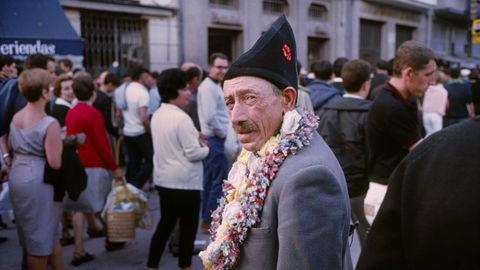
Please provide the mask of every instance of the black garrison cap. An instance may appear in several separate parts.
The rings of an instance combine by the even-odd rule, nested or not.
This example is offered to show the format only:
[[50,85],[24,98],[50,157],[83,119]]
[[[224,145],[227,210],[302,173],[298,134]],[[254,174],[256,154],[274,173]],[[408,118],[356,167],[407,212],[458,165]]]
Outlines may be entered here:
[[281,15],[271,26],[257,41],[252,48],[243,54],[233,63],[224,77],[224,81],[241,76],[252,76],[264,79],[276,85],[280,90],[290,86],[296,89],[298,88],[296,62],[296,45],[294,35],[292,29],[285,16]]

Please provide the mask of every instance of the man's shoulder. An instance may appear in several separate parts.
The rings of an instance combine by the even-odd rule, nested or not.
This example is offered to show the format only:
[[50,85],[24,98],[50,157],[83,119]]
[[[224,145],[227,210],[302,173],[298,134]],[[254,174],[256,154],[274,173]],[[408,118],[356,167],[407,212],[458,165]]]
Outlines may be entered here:
[[401,100],[395,96],[392,92],[384,87],[383,87],[378,94],[378,95],[372,103],[371,108],[372,113],[379,111],[383,113],[398,110],[408,109],[408,106],[406,102]]
[[458,156],[463,160],[470,159],[466,156],[475,156],[479,162],[480,160],[480,155],[477,154],[480,150],[480,142],[478,139],[480,136],[480,116],[479,116],[441,130],[428,137],[411,152],[406,159],[410,162],[415,162],[421,160],[425,155],[427,160],[434,160],[438,161],[445,160],[445,153],[449,153],[449,161],[456,160]]
[[372,103],[370,100],[354,98],[345,97],[341,97],[337,98],[326,104],[324,107],[325,110],[335,110],[356,111],[362,111],[366,112],[369,110]]
[[206,77],[200,84],[198,88],[198,92],[204,91],[209,89],[212,88],[217,87],[221,87],[218,85],[208,77]]
[[313,91],[320,90],[330,90],[337,91],[337,89],[326,82],[318,80],[313,80],[307,85],[305,87]]
[[287,181],[292,174],[297,174],[301,172],[302,168],[309,168],[314,170],[312,171],[328,171],[336,176],[341,177],[341,169],[333,153],[318,133],[314,132],[310,145],[304,147],[297,153],[287,158],[279,171],[279,177],[285,176]]
[[105,105],[111,99],[107,94],[102,91],[98,90],[100,91],[96,91],[96,98],[94,102],[94,106],[98,106],[101,107]]
[[139,95],[143,94],[147,94],[148,96],[148,90],[145,86],[140,83],[133,81],[126,86],[127,95],[129,95],[133,93]]
[[8,79],[0,82],[0,96],[2,99],[8,96],[13,96],[18,93],[16,92],[14,92],[19,90],[18,83],[18,79],[14,78],[10,79]]

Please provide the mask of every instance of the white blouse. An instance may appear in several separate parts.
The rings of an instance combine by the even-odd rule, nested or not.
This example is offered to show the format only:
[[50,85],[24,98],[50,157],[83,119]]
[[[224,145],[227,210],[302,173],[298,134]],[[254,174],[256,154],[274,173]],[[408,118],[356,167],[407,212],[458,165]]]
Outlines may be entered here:
[[175,105],[163,103],[153,115],[151,122],[151,128],[154,151],[153,164],[154,162],[154,184],[158,186],[172,189],[195,190],[202,190],[203,184],[203,167],[202,160],[209,154],[209,147],[201,147],[199,141],[199,134],[195,127],[190,117],[183,111]]

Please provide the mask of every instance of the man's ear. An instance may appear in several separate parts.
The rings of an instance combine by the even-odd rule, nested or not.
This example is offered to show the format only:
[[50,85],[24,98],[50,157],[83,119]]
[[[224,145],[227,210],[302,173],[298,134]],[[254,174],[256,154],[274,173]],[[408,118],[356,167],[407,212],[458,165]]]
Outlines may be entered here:
[[402,71],[402,75],[404,76],[401,76],[405,79],[411,79],[412,75],[413,77],[414,71],[412,67],[408,67],[406,68]]
[[288,87],[284,89],[281,91],[282,101],[286,109],[289,110],[293,109],[296,106],[297,90],[296,90],[292,87]]

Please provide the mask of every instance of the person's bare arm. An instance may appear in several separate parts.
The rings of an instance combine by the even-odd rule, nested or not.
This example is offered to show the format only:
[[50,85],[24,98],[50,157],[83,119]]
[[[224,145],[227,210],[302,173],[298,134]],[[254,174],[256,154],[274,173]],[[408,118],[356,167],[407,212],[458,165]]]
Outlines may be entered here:
[[470,103],[466,104],[466,105],[468,113],[471,118],[475,117],[475,110],[474,105],[473,103]]
[[62,165],[62,155],[63,147],[61,138],[60,133],[60,124],[56,121],[49,126],[47,130],[44,145],[45,143],[45,149],[47,161],[50,166],[51,167],[56,170],[60,169]]
[[409,147],[408,150],[411,151],[423,141],[423,140],[421,137],[420,139]]
[[9,154],[8,139],[8,134],[6,134],[0,137],[0,151],[2,154],[3,161],[7,167],[11,166],[11,158]]
[[139,109],[139,113],[140,119],[144,127],[146,132],[149,133],[150,133],[150,128],[148,114],[148,107],[140,107]]

